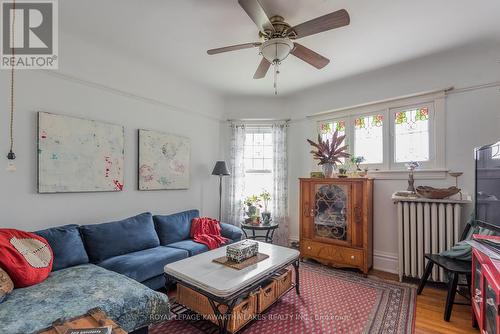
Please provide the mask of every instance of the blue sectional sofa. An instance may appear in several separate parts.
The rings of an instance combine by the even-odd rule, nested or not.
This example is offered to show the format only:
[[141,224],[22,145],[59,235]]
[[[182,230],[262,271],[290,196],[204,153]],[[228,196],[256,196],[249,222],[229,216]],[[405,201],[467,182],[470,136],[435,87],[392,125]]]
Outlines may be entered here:
[[[115,320],[128,332],[137,331],[145,334],[148,326],[159,319],[164,319],[169,313],[168,297],[164,294],[154,291],[163,287],[165,283],[163,269],[166,264],[195,255],[208,250],[207,246],[195,242],[190,239],[191,220],[200,215],[197,209],[174,214],[154,216],[150,213],[145,213],[120,221],[91,225],[68,225],[35,232],[49,242],[54,253],[53,271],[47,280],[37,285],[27,288],[15,289],[5,302],[0,305],[0,325],[3,334],[31,333],[47,327],[58,318],[71,318],[82,314],[93,307],[99,307]],[[230,239],[229,244],[242,239],[242,230],[232,225],[221,223],[223,237]]]

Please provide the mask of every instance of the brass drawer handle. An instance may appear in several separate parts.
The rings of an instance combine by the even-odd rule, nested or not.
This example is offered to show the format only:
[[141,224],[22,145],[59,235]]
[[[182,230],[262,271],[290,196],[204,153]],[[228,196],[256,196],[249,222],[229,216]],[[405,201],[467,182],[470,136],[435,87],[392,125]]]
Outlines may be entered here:
[[353,254],[351,257],[351,260],[355,260],[355,256]]

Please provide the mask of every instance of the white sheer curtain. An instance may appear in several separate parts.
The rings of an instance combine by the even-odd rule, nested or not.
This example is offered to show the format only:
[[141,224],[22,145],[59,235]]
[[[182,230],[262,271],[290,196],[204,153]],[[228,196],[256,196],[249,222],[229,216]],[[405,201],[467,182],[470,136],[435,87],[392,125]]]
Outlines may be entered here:
[[274,124],[272,128],[273,146],[273,178],[272,209],[272,218],[274,222],[279,223],[279,228],[275,231],[273,243],[285,246],[289,246],[289,228],[288,205],[288,180],[287,137],[287,129],[288,125],[285,122],[280,124]]
[[244,150],[246,134],[245,126],[241,124],[234,124],[230,123],[230,154],[229,167],[231,175],[226,183],[227,192],[229,200],[225,208],[224,222],[238,226],[243,220],[244,213],[242,203],[245,183],[244,180],[245,175],[244,160]]

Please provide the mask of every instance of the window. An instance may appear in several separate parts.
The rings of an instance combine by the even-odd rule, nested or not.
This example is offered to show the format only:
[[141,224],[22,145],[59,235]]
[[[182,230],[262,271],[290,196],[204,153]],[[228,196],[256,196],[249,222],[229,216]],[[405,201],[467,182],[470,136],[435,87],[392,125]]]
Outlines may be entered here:
[[[328,139],[337,128],[340,134],[345,134],[349,153],[354,156],[362,156],[365,160],[361,165],[375,171],[405,170],[405,163],[412,161],[417,161],[421,163],[421,169],[433,169],[437,172],[445,169],[444,134],[445,92],[441,91],[432,93],[418,95],[390,100],[343,109],[314,116],[323,118],[318,123],[318,130],[323,139]],[[328,115],[334,116],[328,119]]]
[[394,114],[394,160],[396,163],[400,163],[412,161],[417,161],[422,162],[429,161],[430,157],[429,142],[429,108],[425,107],[420,108],[413,108],[408,110],[396,111]]
[[376,115],[364,116],[354,119],[354,156],[363,156],[365,160],[363,164],[379,164],[383,163],[383,156],[384,152],[383,143],[384,136],[383,129],[383,122],[384,116],[381,114],[374,114]]
[[[333,121],[324,123],[320,123],[319,130],[320,135],[323,140],[330,139],[333,135],[336,130],[337,130],[338,134],[338,136],[346,135],[346,121],[344,120],[335,120],[337,121]],[[346,162],[345,161],[345,158],[341,158],[342,163]],[[346,143],[347,141],[347,136],[346,138]]]
[[323,140],[329,139],[337,129],[338,133],[338,136],[347,134],[346,133],[346,122],[343,120],[338,120],[340,121],[335,121],[323,123],[320,123],[320,128],[319,130]]
[[270,127],[260,127],[256,128],[247,128],[246,133],[244,153],[245,177],[245,192],[244,197],[261,194],[264,189],[270,191],[273,183],[272,167],[273,161],[273,143],[271,129]]

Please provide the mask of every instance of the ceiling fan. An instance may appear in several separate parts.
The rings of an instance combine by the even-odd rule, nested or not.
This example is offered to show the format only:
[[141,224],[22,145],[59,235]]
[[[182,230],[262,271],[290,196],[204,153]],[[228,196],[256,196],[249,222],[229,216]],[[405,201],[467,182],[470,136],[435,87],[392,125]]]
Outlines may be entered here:
[[259,47],[260,53],[263,57],[254,75],[253,79],[260,79],[265,77],[271,65],[274,65],[274,82],[275,94],[277,94],[277,76],[279,73],[279,65],[290,53],[318,69],[325,67],[331,60],[294,41],[297,39],[333,29],[345,26],[350,23],[350,18],[348,12],[344,9],[339,10],[319,17],[292,27],[286,22],[282,16],[276,15],[269,18],[258,0],[238,0],[239,4],[247,14],[259,28],[259,37],[262,41],[241,44],[208,50],[207,53],[211,55],[232,51],[250,48]]

